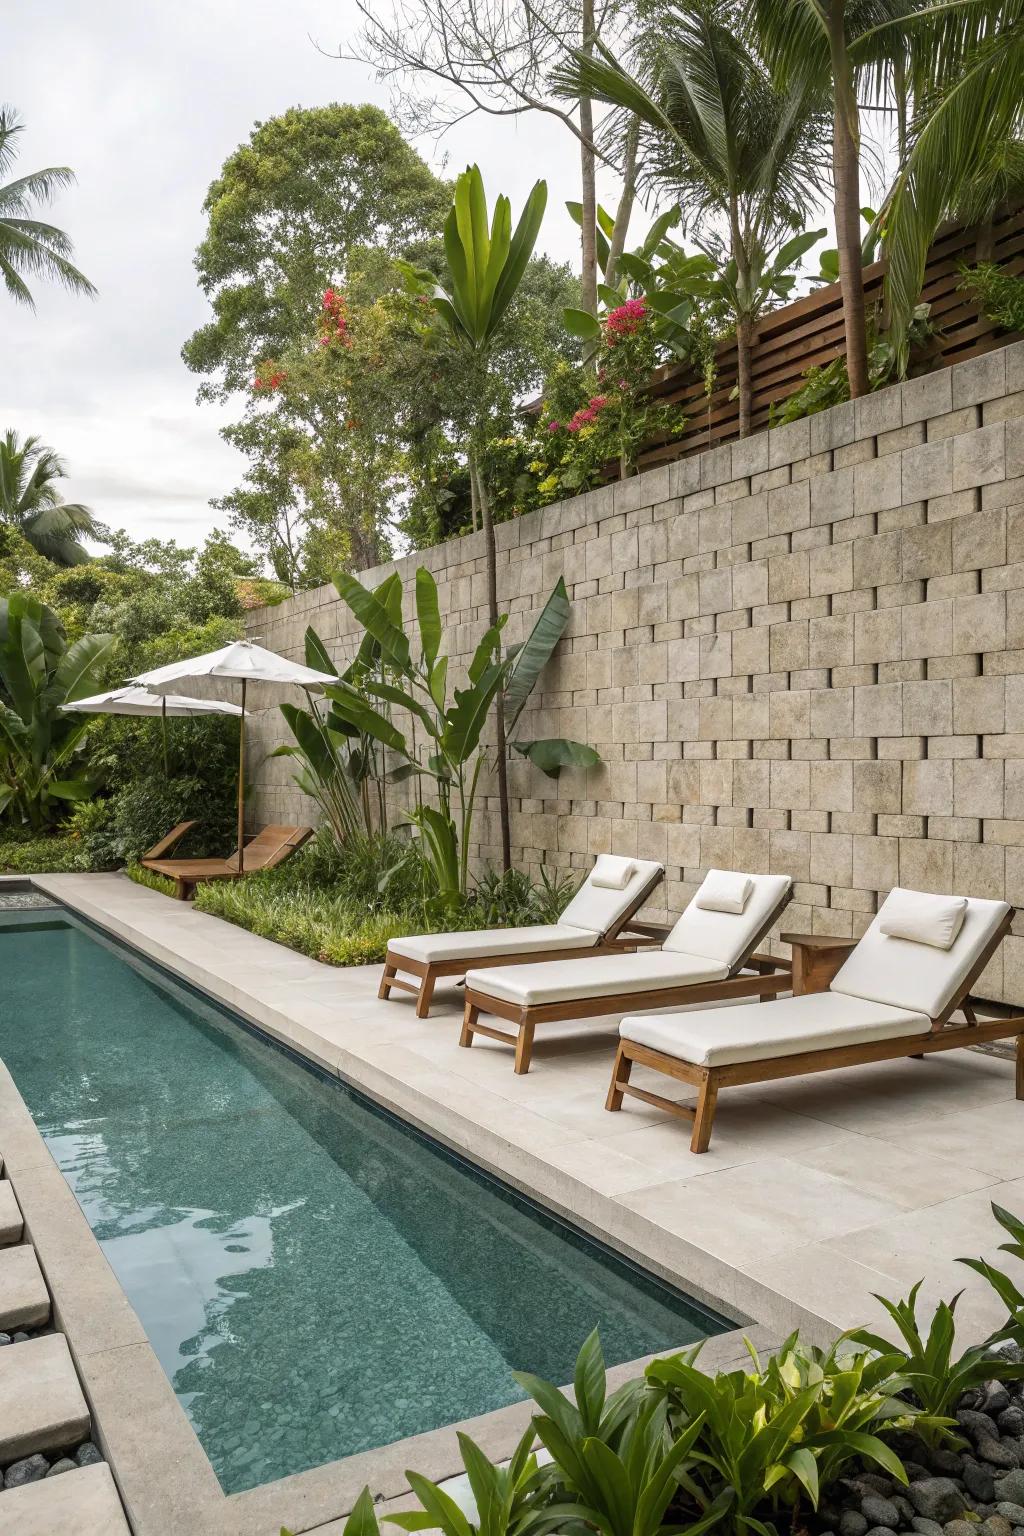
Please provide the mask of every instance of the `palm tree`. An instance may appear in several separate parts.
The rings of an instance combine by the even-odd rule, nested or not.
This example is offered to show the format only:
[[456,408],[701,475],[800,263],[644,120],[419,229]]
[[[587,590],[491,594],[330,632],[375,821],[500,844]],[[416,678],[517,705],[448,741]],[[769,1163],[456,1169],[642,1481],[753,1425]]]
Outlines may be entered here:
[[[93,296],[97,290],[71,262],[72,242],[61,229],[30,216],[35,206],[50,202],[58,189],[72,185],[76,178],[68,167],[50,167],[6,182],[0,180],[0,274],[9,295],[16,301],[34,308],[34,301],[25,277],[43,277],[54,279],[72,292]],[[16,139],[25,127],[10,106],[0,105],[0,178],[4,177],[11,168],[17,155]]]
[[[922,287],[928,249],[941,222],[948,217],[984,224],[1002,201],[1019,196],[1024,183],[1024,96],[1020,84],[1024,71],[1024,0],[1003,0],[998,4],[978,4],[976,0],[952,0],[920,9],[905,23],[909,52],[919,84],[906,155],[880,215],[888,262],[886,287],[891,337],[901,358],[906,357],[908,325]],[[861,47],[875,46],[880,28],[864,36]]]
[[814,198],[823,188],[828,167],[822,105],[802,82],[776,89],[765,66],[743,39],[740,11],[734,0],[685,0],[664,10],[635,43],[633,53],[645,83],[625,71],[605,47],[597,60],[578,54],[574,66],[560,73],[560,86],[566,90],[588,89],[595,98],[633,113],[647,129],[644,157],[648,177],[672,186],[690,224],[718,217],[727,225],[728,270],[721,286],[736,326],[740,436],[749,434],[751,419],[751,344],[755,320],[776,290],[779,256],[791,261],[814,239],[781,243],[799,224]]
[[863,79],[877,96],[880,90],[893,96],[903,136],[909,89],[906,62],[902,52],[902,24],[918,0],[754,0],[753,17],[764,51],[780,82],[789,82],[831,96],[834,207],[843,309],[847,368],[852,399],[869,391],[865,306],[862,271],[860,167],[861,149],[857,85]]
[[28,436],[22,442],[14,431],[8,430],[0,442],[0,523],[17,529],[37,553],[64,567],[83,563],[91,557],[78,541],[78,536],[103,541],[105,532],[87,506],[63,501],[55,483],[67,474],[63,461],[36,436]]

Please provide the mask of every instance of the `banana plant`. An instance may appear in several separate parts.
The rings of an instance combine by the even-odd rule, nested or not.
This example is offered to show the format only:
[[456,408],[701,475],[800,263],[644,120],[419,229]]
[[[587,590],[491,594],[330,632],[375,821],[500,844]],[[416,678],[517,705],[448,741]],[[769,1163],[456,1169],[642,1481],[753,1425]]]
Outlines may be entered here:
[[[311,699],[308,711],[289,703],[279,706],[295,740],[277,748],[272,755],[293,757],[301,764],[293,779],[302,791],[316,801],[339,843],[349,841],[361,829],[368,835],[387,828],[388,816],[385,778],[379,745],[373,736],[351,724],[349,720],[331,707],[331,689],[325,688],[329,709],[323,713]],[[305,660],[311,668],[338,677],[339,683],[358,688],[370,677],[385,681],[386,671],[379,643],[367,632],[352,663],[340,674],[320,636],[311,625],[305,633]],[[395,572],[375,589],[375,594],[396,624],[401,624],[402,583]],[[375,791],[377,804],[375,812],[370,795]]]
[[[403,622],[400,585],[371,593],[347,572],[336,575],[335,587],[365,632],[359,654],[372,641],[381,669],[366,668],[348,673],[323,689],[332,706],[325,727],[339,733],[344,725],[378,743],[401,760],[394,776],[433,787],[437,804],[426,803],[422,795],[407,817],[418,829],[441,901],[452,902],[467,893],[469,851],[477,790],[487,754],[480,744],[485,724],[500,698],[513,730],[518,726],[526,703],[567,624],[570,610],[564,582],[560,581],[523,645],[500,657],[500,638],[508,617],[503,615],[484,633],[469,664],[466,687],[449,690],[449,658],[441,653],[443,630],[436,582],[427,568],[419,568],[414,579],[418,656]],[[599,759],[590,747],[560,739],[530,740],[515,738],[516,749],[554,777],[565,764],[589,766]],[[409,728],[401,729],[393,712],[405,710]]]
[[94,715],[78,719],[60,708],[97,691],[116,640],[112,634],[89,634],[70,645],[57,614],[27,592],[0,598],[0,811],[38,830],[55,820],[67,802],[90,798],[97,784],[85,775],[67,776],[87,734],[96,723]]
[[[483,181],[478,167],[473,165],[457,178],[452,206],[444,225],[444,244],[448,270],[448,287],[434,284],[430,298],[434,312],[450,343],[468,356],[471,363],[468,456],[474,505],[479,507],[484,536],[487,577],[489,628],[497,632],[494,665],[500,664],[500,629],[497,605],[497,559],[489,494],[481,465],[493,413],[492,353],[501,327],[530,262],[547,203],[547,185],[542,179],[535,182],[513,231],[510,201],[499,194],[490,224]],[[501,827],[503,869],[511,867],[511,842],[503,712],[500,698],[496,710],[497,772]]]

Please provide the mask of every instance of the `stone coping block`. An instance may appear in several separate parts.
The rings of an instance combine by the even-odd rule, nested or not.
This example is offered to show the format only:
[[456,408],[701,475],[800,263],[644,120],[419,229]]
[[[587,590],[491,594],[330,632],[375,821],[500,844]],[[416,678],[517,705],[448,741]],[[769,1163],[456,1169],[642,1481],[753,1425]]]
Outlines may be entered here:
[[64,1335],[51,1334],[0,1349],[0,1465],[5,1466],[30,1454],[64,1448],[88,1437],[90,1416]]
[[21,1242],[23,1230],[22,1214],[10,1181],[0,1179],[0,1247]]
[[0,1249],[0,1330],[8,1331],[42,1326],[50,1318],[50,1298],[33,1246],[28,1243]]
[[0,1493],[0,1528],[18,1532],[18,1536],[131,1536],[109,1468],[104,1464],[96,1464]]

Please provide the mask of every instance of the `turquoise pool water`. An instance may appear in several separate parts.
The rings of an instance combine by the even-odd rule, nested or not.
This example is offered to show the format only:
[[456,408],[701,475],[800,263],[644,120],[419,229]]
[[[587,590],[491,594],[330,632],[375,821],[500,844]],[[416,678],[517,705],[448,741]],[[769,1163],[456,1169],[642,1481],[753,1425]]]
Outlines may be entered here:
[[609,1364],[683,1344],[730,1326],[619,1261],[335,1083],[313,1073],[216,1006],[63,914],[0,913],[0,1051],[150,1338],[226,1492],[233,1492],[504,1405],[521,1396],[509,1372],[520,1367],[564,1383],[583,1338],[598,1324]]

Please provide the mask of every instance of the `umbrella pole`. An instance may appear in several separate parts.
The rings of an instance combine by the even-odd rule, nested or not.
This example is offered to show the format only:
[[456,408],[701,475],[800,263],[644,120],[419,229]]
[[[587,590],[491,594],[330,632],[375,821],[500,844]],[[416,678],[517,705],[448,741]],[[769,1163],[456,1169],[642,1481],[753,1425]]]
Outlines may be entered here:
[[166,714],[166,697],[161,697],[161,706],[162,741],[163,755],[163,762],[165,779],[169,778]]
[[243,871],[243,854],[245,803],[245,726],[246,680],[242,679],[242,683],[239,752],[238,807],[237,833],[238,837],[238,869],[240,875]]

